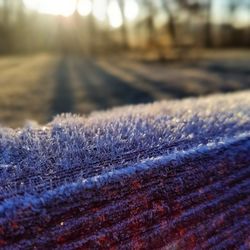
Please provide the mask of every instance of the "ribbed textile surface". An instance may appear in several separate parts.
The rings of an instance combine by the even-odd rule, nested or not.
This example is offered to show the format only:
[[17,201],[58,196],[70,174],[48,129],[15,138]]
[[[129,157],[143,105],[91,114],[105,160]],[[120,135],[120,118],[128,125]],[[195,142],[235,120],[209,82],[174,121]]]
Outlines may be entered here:
[[5,128],[0,128],[0,248],[5,249],[164,249],[250,249],[250,92],[245,92],[178,101],[160,102],[148,105],[130,106],[93,114],[88,117],[65,115],[57,117],[45,127],[30,123],[24,128],[16,130]]

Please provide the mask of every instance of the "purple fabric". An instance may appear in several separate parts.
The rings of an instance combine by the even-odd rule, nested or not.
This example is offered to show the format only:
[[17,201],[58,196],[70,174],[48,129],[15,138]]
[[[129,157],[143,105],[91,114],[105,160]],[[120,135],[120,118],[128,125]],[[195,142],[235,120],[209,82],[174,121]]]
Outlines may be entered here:
[[21,129],[15,130],[0,127],[0,247],[8,249],[137,249],[250,249],[250,92],[245,92],[179,101],[160,102],[148,105],[130,106],[93,114],[88,117],[69,115],[58,116],[49,125],[43,126],[32,123]]

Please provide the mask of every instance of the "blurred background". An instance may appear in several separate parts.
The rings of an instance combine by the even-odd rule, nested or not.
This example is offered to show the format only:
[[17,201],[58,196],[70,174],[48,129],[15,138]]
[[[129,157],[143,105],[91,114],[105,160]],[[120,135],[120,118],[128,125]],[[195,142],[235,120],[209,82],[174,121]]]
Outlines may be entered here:
[[239,91],[250,88],[250,0],[0,0],[0,125],[15,127],[21,126],[28,120],[34,120],[40,123],[45,123],[51,120],[54,115],[69,112],[83,114],[123,105],[152,102],[156,100],[177,99],[194,96],[201,96],[213,93]]

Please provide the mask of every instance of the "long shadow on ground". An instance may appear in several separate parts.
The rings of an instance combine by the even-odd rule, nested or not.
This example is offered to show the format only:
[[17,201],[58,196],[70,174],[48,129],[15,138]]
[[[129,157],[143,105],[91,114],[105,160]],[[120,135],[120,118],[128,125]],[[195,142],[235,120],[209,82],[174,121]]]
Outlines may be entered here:
[[[152,85],[160,91],[171,94],[175,98],[183,98],[193,96],[198,96],[201,94],[209,94],[221,92],[222,93],[244,90],[250,88],[250,83],[247,77],[250,73],[250,69],[246,67],[245,68],[228,66],[221,63],[211,62],[206,64],[196,63],[183,64],[183,69],[195,69],[200,70],[208,74],[212,74],[217,76],[221,78],[220,84],[217,84],[217,86],[214,86],[214,82],[208,79],[203,79],[199,81],[201,86],[206,86],[206,90],[205,92],[200,93],[196,91],[191,91],[187,88],[184,88],[179,84],[151,79],[139,72],[129,67],[122,65],[118,65],[119,68],[133,75],[139,80]],[[194,78],[194,81],[197,82],[197,79]],[[211,85],[208,89],[207,87]]]
[[55,89],[54,98],[52,102],[51,111],[51,115],[53,116],[57,114],[73,112],[74,110],[74,99],[73,92],[71,86],[69,71],[67,60],[64,56],[60,62],[55,73],[56,85]]
[[[216,74],[221,77],[224,81],[224,85],[222,90],[226,92],[249,89],[250,87],[250,83],[249,79],[250,73],[250,68],[248,63],[246,62],[242,64],[242,63],[236,64],[236,66],[225,65],[222,63],[210,62],[212,63],[205,65],[205,69],[210,72]],[[228,87],[226,83],[230,80],[237,82],[237,87],[233,88]]]
[[96,109],[104,109],[122,105],[144,103],[148,103],[154,101],[154,99],[151,94],[146,91],[142,90],[130,85],[129,83],[113,75],[105,70],[99,66],[93,61],[89,59],[80,59],[80,62],[77,63],[75,68],[77,72],[80,81],[87,92],[90,100],[95,103]]
[[191,93],[186,90],[182,88],[178,85],[173,82],[169,82],[161,81],[149,78],[141,73],[137,71],[123,65],[117,65],[121,70],[125,71],[130,74],[140,81],[150,85],[154,86],[155,89],[163,93],[165,93],[172,96],[172,97],[177,99],[179,98],[183,98],[193,96],[197,95],[195,93]]

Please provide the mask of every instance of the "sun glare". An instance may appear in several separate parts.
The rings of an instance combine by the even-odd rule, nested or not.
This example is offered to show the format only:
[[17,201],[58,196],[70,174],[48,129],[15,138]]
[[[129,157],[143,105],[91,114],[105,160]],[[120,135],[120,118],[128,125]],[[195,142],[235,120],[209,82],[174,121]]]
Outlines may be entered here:
[[103,1],[98,0],[94,0],[93,3],[93,14],[97,20],[102,21],[104,21],[106,18],[106,6],[107,8],[106,3],[107,5],[106,1],[102,0]]
[[121,11],[117,2],[118,1],[112,0],[109,5],[108,8],[107,12],[108,14],[110,25],[114,28],[119,28],[123,23]]
[[40,1],[38,0],[23,0],[25,6],[30,9],[36,10],[38,7]]
[[78,13],[83,16],[88,16],[92,11],[92,2],[89,0],[80,0],[77,7]]
[[35,10],[36,10],[41,13],[55,15],[69,16],[73,14],[75,10],[75,2],[71,0],[52,0],[54,1],[48,0],[24,0],[25,5],[29,8]]
[[137,17],[139,12],[139,8],[138,3],[134,0],[126,0],[125,5],[125,13],[126,19],[130,20],[128,21],[133,21]]
[[[113,0],[109,1],[105,0],[79,0],[76,6],[77,0],[23,0],[26,7],[39,12],[42,13],[54,15],[71,16],[77,8],[78,13],[82,16],[87,16],[92,13],[98,21],[103,22],[108,18],[110,25],[114,28],[119,28],[123,23],[122,13],[117,0]],[[128,21],[132,21],[137,17],[139,10],[138,4],[136,0],[125,0],[125,16]]]

